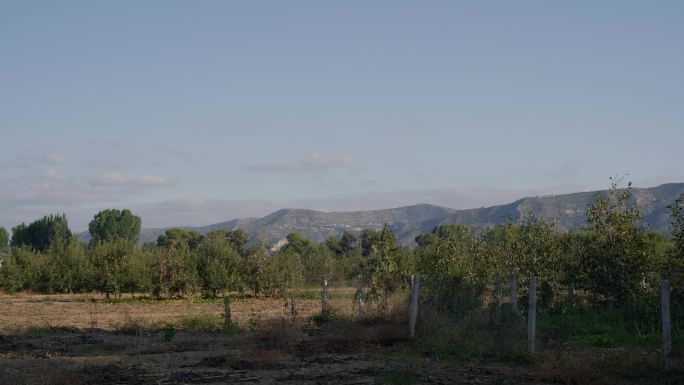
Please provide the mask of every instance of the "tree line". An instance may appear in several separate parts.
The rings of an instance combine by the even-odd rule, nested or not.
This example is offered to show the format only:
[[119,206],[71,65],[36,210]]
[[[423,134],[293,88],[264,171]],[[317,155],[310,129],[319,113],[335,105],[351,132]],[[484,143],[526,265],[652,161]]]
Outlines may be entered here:
[[523,288],[531,275],[539,278],[539,305],[544,307],[588,301],[595,305],[617,307],[637,307],[657,296],[658,280],[662,277],[671,278],[674,298],[682,298],[684,278],[684,193],[670,207],[672,239],[650,231],[641,224],[639,211],[631,202],[631,185],[621,189],[615,183],[606,196],[597,195],[588,208],[585,226],[580,231],[560,232],[553,220],[539,218],[530,212],[521,220],[483,229],[459,225],[441,225],[415,238],[417,247],[400,246],[389,225],[380,230],[367,229],[357,234],[348,232],[317,243],[297,233],[288,234],[287,245],[271,253],[264,244],[250,241],[247,233],[241,230],[217,230],[206,234],[177,228],[170,229],[159,236],[156,243],[138,245],[141,219],[128,210],[105,210],[97,214],[89,224],[90,242],[84,245],[70,230],[65,215],[49,215],[28,225],[22,224],[8,232],[0,228],[0,288],[7,292],[29,290],[44,293],[84,292],[98,291],[110,296],[125,293],[145,293],[160,298],[175,298],[201,293],[208,297],[234,291],[275,297],[290,289],[319,284],[325,279],[339,281],[361,276],[368,290],[368,299],[384,307],[390,294],[407,286],[409,275],[417,273],[423,276],[422,298],[456,315],[479,306],[486,292],[500,297],[501,288],[514,276]]

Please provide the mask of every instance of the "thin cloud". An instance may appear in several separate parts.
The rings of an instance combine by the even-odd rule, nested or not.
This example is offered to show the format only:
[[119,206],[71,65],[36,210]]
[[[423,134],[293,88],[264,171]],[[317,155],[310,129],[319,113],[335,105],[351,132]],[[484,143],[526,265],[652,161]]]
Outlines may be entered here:
[[44,161],[51,164],[61,164],[65,162],[65,158],[63,155],[59,154],[49,154],[44,157]]
[[31,170],[20,175],[11,176],[0,179],[0,225],[10,227],[22,222],[31,221],[45,214],[66,212],[75,229],[82,229],[97,211],[93,212],[88,207],[108,207],[121,202],[128,198],[152,189],[163,188],[172,184],[166,177],[147,175],[125,175],[114,173],[101,174],[87,178],[70,177],[53,168],[42,170]]
[[65,182],[69,179],[68,178],[67,176],[54,169],[48,169],[43,172],[44,177],[53,181],[60,182]]
[[88,142],[92,145],[102,146],[105,147],[119,150],[130,146],[129,145],[126,141],[121,140],[101,139],[92,139]]
[[147,175],[126,175],[113,172],[111,173],[103,173],[89,178],[88,182],[93,186],[113,186],[139,188],[162,187],[170,185],[172,183],[166,178],[161,176]]
[[266,162],[257,164],[247,165],[245,167],[250,170],[266,173],[289,173],[312,174],[324,174],[334,169],[341,168],[349,168],[354,164],[353,157],[347,154],[341,156],[331,155],[325,155],[318,152],[314,152],[306,159],[295,161],[271,162]]
[[[59,165],[65,163],[65,158],[62,154],[51,153],[43,156],[22,154],[17,156],[13,159],[5,160],[0,160],[0,166],[8,169],[21,170],[35,169],[44,167],[46,164],[51,165]],[[33,152],[38,150],[30,149],[26,149],[25,152]]]
[[194,155],[190,153],[185,151],[168,145],[160,142],[155,143],[155,148],[162,153],[171,157],[178,158],[183,161],[190,163],[197,161]]

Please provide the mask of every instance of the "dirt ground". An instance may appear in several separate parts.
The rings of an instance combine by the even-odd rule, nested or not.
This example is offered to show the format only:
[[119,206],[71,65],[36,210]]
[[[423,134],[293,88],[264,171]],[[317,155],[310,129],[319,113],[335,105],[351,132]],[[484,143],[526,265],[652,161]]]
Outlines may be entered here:
[[[333,328],[316,326],[310,322],[310,316],[320,312],[320,300],[298,300],[297,305],[301,322],[294,324],[287,319],[282,300],[239,300],[232,304],[232,317],[244,330],[232,336],[225,333],[177,330],[169,337],[165,329],[153,326],[162,322],[173,323],[187,316],[206,315],[219,317],[223,309],[222,304],[185,302],[155,303],[94,303],[79,295],[39,295],[22,294],[0,297],[0,385],[44,384],[141,384],[332,384],[417,383],[436,384],[459,383],[494,383],[495,376],[479,371],[459,371],[451,373],[443,368],[408,368],[406,363],[386,355],[392,348],[407,343],[405,324],[362,325],[348,321]],[[332,299],[332,306],[340,313],[351,312],[351,301],[347,299]]]
[[[141,303],[135,302],[109,303],[78,295],[22,295],[0,296],[0,385],[48,385],[135,384],[139,385],[204,384],[481,384],[613,384],[622,382],[604,381],[601,371],[574,368],[565,358],[552,359],[538,366],[492,365],[483,362],[445,362],[417,354],[412,341],[407,338],[407,326],[405,320],[352,321],[347,317],[317,325],[310,317],[320,312],[321,303],[317,300],[297,300],[298,322],[291,322],[282,300],[239,300],[232,303],[232,316],[241,328],[237,333],[183,329],[181,320],[194,316],[219,322],[223,304],[180,301]],[[352,299],[342,297],[330,300],[337,314],[350,315]],[[583,351],[567,357],[582,360]],[[629,383],[640,383],[638,377]]]
[[[174,323],[183,317],[202,315],[220,316],[223,311],[223,303],[195,303],[181,300],[158,303],[108,303],[97,295],[44,295],[17,294],[13,295],[0,295],[0,333],[10,333],[32,328],[67,327],[67,328],[116,330],[127,324],[134,323],[149,327],[165,323]],[[232,320],[244,327],[250,320],[264,321],[281,318],[286,314],[283,300],[242,299],[231,303]],[[303,300],[297,300],[297,310],[300,318],[306,318],[320,312],[321,304],[319,300]],[[335,309],[343,314],[351,314],[352,301],[348,299],[339,298],[330,300]]]
[[[0,297],[0,384],[16,385],[41,384],[69,385],[112,384],[373,384],[379,383],[394,384],[505,384],[503,377],[482,369],[451,369],[427,363],[408,363],[392,353],[393,349],[408,343],[405,324],[362,325],[354,322],[340,323],[333,327],[313,325],[309,318],[320,311],[320,300],[297,300],[299,322],[293,324],[288,318],[282,300],[240,300],[232,303],[232,318],[242,327],[242,331],[233,335],[217,332],[175,330],[171,336],[158,324],[176,322],[184,317],[200,315],[219,317],[223,310],[223,304],[181,301],[165,303],[116,303],[92,302],[90,296],[72,295],[40,295],[20,294]],[[340,314],[351,313],[351,299],[331,299],[333,307]]]
[[171,342],[164,342],[163,332],[144,333],[140,335],[130,335],[101,331],[78,331],[66,329],[31,335],[0,337],[3,357],[0,361],[0,384],[69,384],[73,385],[92,384],[338,384],[412,383],[437,384],[505,384],[496,380],[496,375],[480,370],[451,371],[437,367],[407,368],[406,364],[383,355],[383,349],[401,341],[392,338],[378,339],[375,333],[356,334],[351,342],[325,330],[284,330],[276,324],[269,331],[249,332],[230,337],[219,333],[194,333],[178,332]]

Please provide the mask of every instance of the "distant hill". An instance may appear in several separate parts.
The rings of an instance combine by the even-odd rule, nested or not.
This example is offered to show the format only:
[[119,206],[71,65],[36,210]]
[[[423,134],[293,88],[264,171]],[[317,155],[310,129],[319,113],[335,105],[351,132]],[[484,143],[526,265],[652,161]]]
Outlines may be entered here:
[[[439,224],[463,224],[481,228],[501,224],[509,215],[513,222],[519,222],[528,212],[533,211],[537,216],[547,219],[556,219],[558,228],[562,230],[578,230],[586,223],[587,206],[592,203],[597,194],[605,195],[607,190],[532,197],[527,197],[508,204],[482,208],[455,211],[446,217],[426,221],[422,223],[414,224],[409,231],[400,232],[402,241],[409,243],[416,235],[429,231]],[[670,183],[651,188],[632,188],[633,195],[632,202],[637,206],[642,215],[642,222],[650,229],[669,236],[670,221],[669,212],[667,206],[673,203],[676,198],[684,192],[684,183]]]
[[[249,233],[252,241],[258,239],[269,245],[273,244],[282,239],[292,232],[298,232],[311,239],[320,242],[330,235],[339,236],[343,231],[359,232],[365,228],[379,229],[386,223],[391,226],[401,243],[411,245],[415,236],[428,231],[440,224],[464,224],[481,228],[502,223],[508,215],[515,222],[520,220],[527,212],[532,211],[539,217],[558,220],[558,227],[563,230],[578,229],[585,223],[587,206],[592,202],[596,194],[605,194],[606,190],[536,197],[526,197],[509,204],[464,210],[457,210],[433,205],[423,204],[389,209],[346,212],[325,212],[303,209],[281,209],[262,218],[243,218],[201,227],[183,227],[204,233],[221,228],[230,229],[241,228]],[[684,183],[670,183],[651,188],[633,188],[633,201],[642,213],[643,221],[650,229],[669,235],[670,220],[667,208],[680,194],[684,193]],[[166,228],[144,228],[141,232],[140,242],[153,242]],[[87,232],[80,237],[87,240]]]

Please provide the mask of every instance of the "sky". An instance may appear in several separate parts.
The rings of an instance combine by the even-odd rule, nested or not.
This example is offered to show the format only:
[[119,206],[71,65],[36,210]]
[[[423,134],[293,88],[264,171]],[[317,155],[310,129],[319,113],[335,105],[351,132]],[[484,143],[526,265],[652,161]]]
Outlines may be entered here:
[[680,1],[206,1],[5,1],[0,2],[0,225],[7,228],[52,213],[67,213],[72,229],[83,231],[96,212],[105,208],[129,208],[142,217],[144,226],[204,225],[244,216],[262,216],[283,207],[341,210],[385,208],[425,202],[463,209],[507,203],[521,197],[608,188],[610,176],[623,176],[642,187],[684,181],[684,43],[684,2]]

